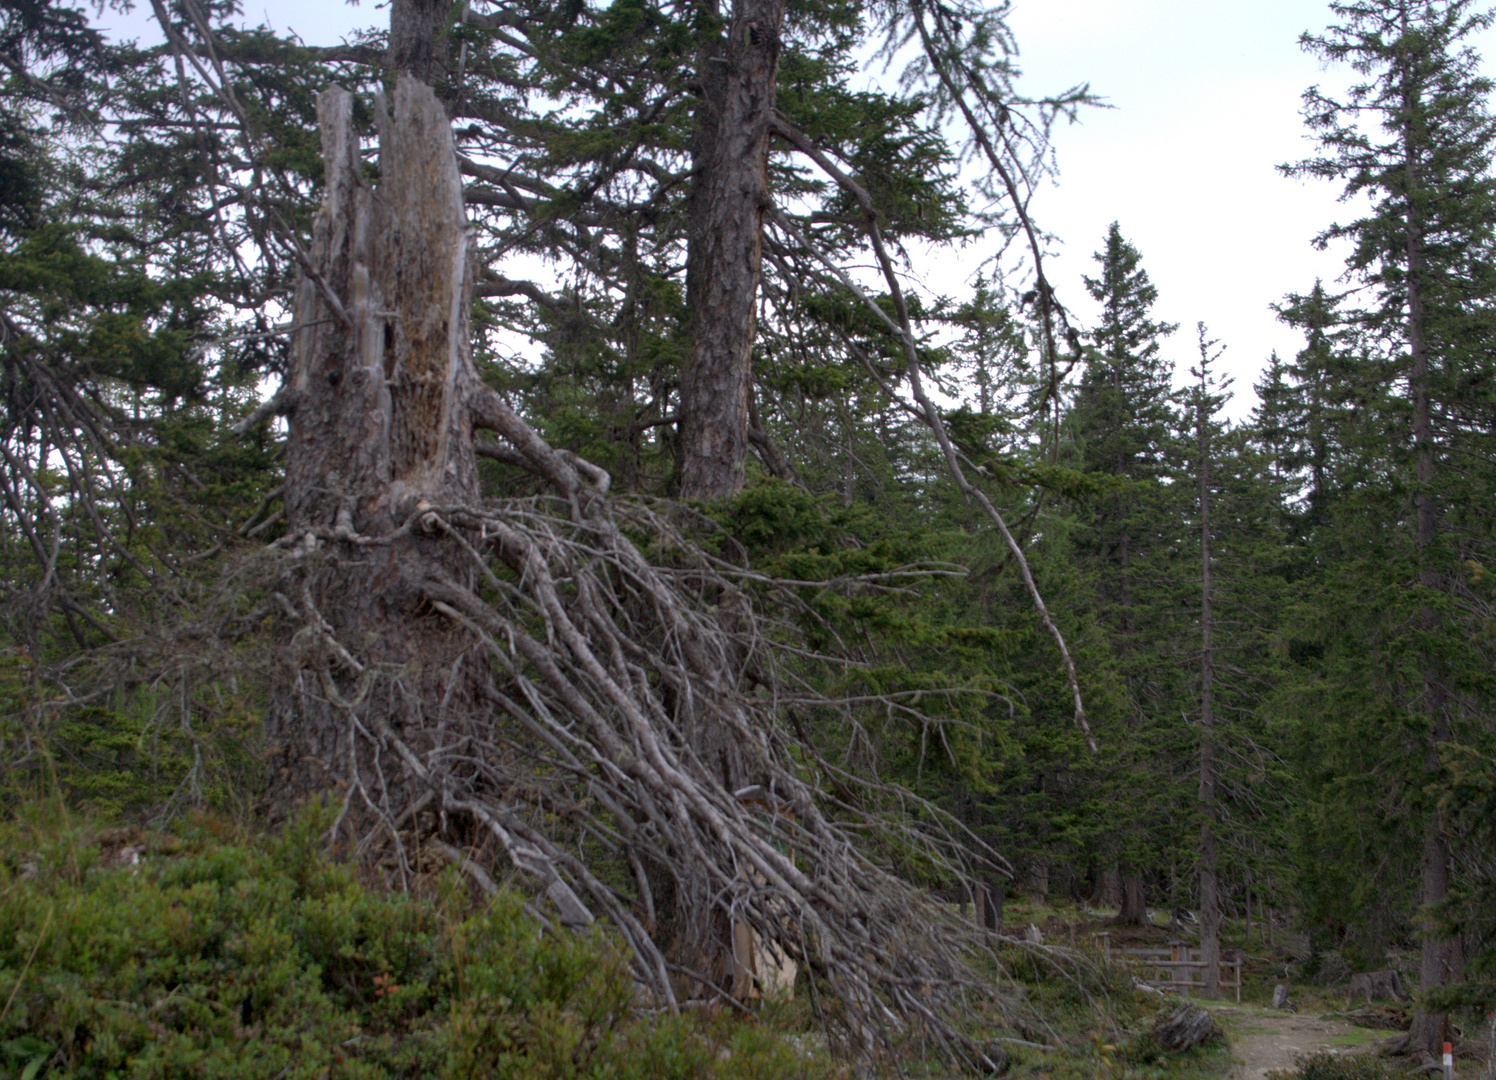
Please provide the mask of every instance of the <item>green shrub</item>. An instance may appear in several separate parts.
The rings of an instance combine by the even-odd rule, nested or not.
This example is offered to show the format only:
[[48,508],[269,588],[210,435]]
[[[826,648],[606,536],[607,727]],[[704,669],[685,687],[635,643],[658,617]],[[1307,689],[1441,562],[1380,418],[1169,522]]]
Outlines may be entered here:
[[63,707],[56,703],[68,695],[42,680],[29,656],[14,649],[0,649],[0,751],[9,763],[0,786],[0,807],[14,811],[42,795],[63,797],[71,808],[105,817],[169,816],[186,808],[244,806],[262,786],[264,770],[259,711],[250,687],[241,693],[225,683],[205,683],[194,688],[145,686],[118,689],[103,703]]
[[1320,1051],[1306,1057],[1295,1058],[1295,1069],[1271,1071],[1267,1075],[1268,1080],[1403,1080],[1405,1074],[1383,1059],[1373,1054],[1339,1054],[1328,1051]]
[[583,935],[537,925],[509,894],[475,907],[454,870],[439,880],[435,902],[365,888],[351,868],[320,855],[316,815],[277,841],[256,846],[224,844],[202,833],[153,834],[138,865],[113,866],[74,832],[18,822],[0,828],[0,1064],[8,1075],[165,1078],[460,1077],[570,1078],[819,1077],[831,1067],[746,1024],[639,1016],[624,951],[600,929]]

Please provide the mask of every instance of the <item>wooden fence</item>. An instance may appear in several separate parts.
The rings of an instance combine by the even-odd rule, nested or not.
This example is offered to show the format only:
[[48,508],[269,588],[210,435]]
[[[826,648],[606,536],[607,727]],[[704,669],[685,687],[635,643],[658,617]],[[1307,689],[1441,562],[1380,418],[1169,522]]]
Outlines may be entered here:
[[[1142,974],[1134,974],[1139,982],[1160,989],[1171,989],[1188,996],[1191,989],[1203,989],[1206,964],[1201,957],[1201,950],[1182,941],[1174,941],[1166,948],[1117,948],[1112,946],[1110,932],[1095,934],[1096,947],[1108,962],[1127,966]],[[1237,1003],[1241,1001],[1241,960],[1237,958],[1223,958],[1219,962],[1219,985],[1222,990],[1234,990]]]

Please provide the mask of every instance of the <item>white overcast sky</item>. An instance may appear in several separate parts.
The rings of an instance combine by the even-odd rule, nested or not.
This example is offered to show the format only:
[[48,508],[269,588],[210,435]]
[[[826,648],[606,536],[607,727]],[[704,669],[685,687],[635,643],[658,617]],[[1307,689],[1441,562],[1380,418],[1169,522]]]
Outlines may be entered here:
[[1202,320],[1227,349],[1222,364],[1236,379],[1235,416],[1251,410],[1251,387],[1273,349],[1290,359],[1303,344],[1300,334],[1277,321],[1270,306],[1289,291],[1308,290],[1317,275],[1333,280],[1342,271],[1341,255],[1316,251],[1309,241],[1327,224],[1351,212],[1330,183],[1290,180],[1275,168],[1312,152],[1299,113],[1302,91],[1311,84],[1340,88],[1350,83],[1347,69],[1326,69],[1297,46],[1302,31],[1323,31],[1331,14],[1323,0],[1017,0],[1012,19],[1028,94],[1037,94],[1085,82],[1113,107],[1087,110],[1079,124],[1056,130],[1059,182],[1035,199],[1033,211],[1062,242],[1051,276],[1074,309],[1087,315],[1093,310],[1080,282],[1113,219],[1139,251],[1159,294],[1158,314],[1181,327],[1166,349],[1182,377],[1197,355],[1195,325]]
[[[1321,32],[1331,16],[1325,0],[1015,0],[1010,22],[1019,43],[1023,93],[1036,97],[1085,82],[1112,107],[1085,110],[1078,124],[1058,127],[1055,137],[1060,176],[1031,206],[1040,224],[1060,240],[1048,272],[1062,299],[1087,325],[1094,314],[1080,282],[1113,219],[1138,250],[1159,293],[1158,316],[1181,327],[1166,349],[1182,376],[1195,357],[1195,323],[1201,319],[1227,349],[1222,366],[1236,378],[1234,416],[1244,416],[1253,405],[1251,387],[1273,348],[1289,359],[1303,344],[1299,334],[1278,322],[1270,307],[1290,290],[1306,290],[1318,275],[1333,280],[1342,270],[1338,255],[1314,251],[1309,240],[1329,223],[1348,214],[1332,184],[1285,179],[1274,168],[1311,152],[1299,115],[1300,95],[1311,83],[1340,89],[1350,81],[1345,68],[1325,69],[1297,46],[1302,31]],[[334,0],[246,0],[246,19],[298,32],[309,44],[333,44],[352,28],[387,19],[386,8],[368,2],[357,8]],[[962,283],[951,279],[949,256],[943,264],[914,270],[936,291],[954,292]],[[126,33],[141,33],[148,4],[127,18],[112,14]],[[1486,58],[1496,52],[1496,33],[1474,42]]]

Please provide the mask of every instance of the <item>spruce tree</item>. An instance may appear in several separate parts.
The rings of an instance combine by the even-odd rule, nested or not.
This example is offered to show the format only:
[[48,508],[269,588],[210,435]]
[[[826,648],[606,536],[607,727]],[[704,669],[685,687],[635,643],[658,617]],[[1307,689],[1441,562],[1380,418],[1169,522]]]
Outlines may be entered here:
[[[1378,483],[1395,529],[1384,572],[1402,573],[1404,589],[1381,598],[1407,610],[1390,622],[1378,653],[1389,675],[1380,681],[1388,720],[1401,726],[1406,737],[1382,742],[1384,752],[1400,756],[1407,808],[1422,835],[1421,900],[1425,913],[1438,909],[1449,896],[1456,838],[1438,801],[1444,745],[1490,736],[1474,718],[1484,712],[1478,673],[1488,666],[1453,600],[1462,560],[1486,550],[1492,541],[1481,448],[1492,372],[1495,206],[1489,169],[1496,131],[1486,103],[1492,88],[1466,40],[1493,22],[1469,0],[1365,0],[1331,5],[1338,22],[1321,35],[1304,35],[1303,46],[1323,60],[1349,62],[1364,78],[1341,100],[1313,88],[1305,94],[1305,120],[1319,140],[1321,155],[1287,168],[1290,175],[1338,180],[1347,198],[1366,197],[1371,205],[1366,215],[1329,227],[1317,241],[1348,240],[1347,278],[1360,289],[1340,306],[1335,321],[1355,331],[1356,347],[1344,353],[1375,367],[1379,384],[1396,390],[1380,405],[1396,437],[1380,461]],[[1461,976],[1460,946],[1423,915],[1420,982],[1425,995]],[[1416,1017],[1407,1046],[1433,1053],[1441,1040],[1442,1016],[1426,1009]]]
[[[1158,483],[1170,470],[1174,419],[1170,396],[1172,367],[1161,355],[1161,341],[1178,328],[1152,317],[1158,293],[1141,264],[1141,255],[1113,222],[1095,259],[1100,273],[1084,280],[1089,293],[1101,306],[1101,318],[1092,334],[1069,422],[1082,468],[1105,484],[1077,546],[1096,577],[1101,617],[1112,640],[1119,672],[1127,687],[1122,710],[1128,736],[1112,782],[1124,788],[1157,787],[1159,763],[1179,759],[1156,742],[1158,717],[1174,714],[1176,673],[1155,654],[1165,610],[1173,604],[1161,584],[1177,580],[1177,537],[1170,534],[1179,520],[1177,489]],[[1103,853],[1104,874],[1116,863],[1121,887],[1119,922],[1138,923],[1146,916],[1145,868],[1171,824],[1146,804],[1119,833],[1112,851]]]
[[1257,449],[1262,434],[1251,426],[1232,426],[1220,415],[1231,399],[1231,379],[1220,376],[1216,364],[1225,349],[1208,337],[1203,323],[1197,325],[1199,360],[1184,402],[1183,459],[1174,484],[1194,489],[1191,523],[1198,536],[1199,562],[1193,577],[1198,617],[1183,623],[1192,641],[1179,651],[1194,658],[1199,682],[1188,706],[1198,720],[1197,863],[1202,948],[1208,993],[1218,993],[1221,921],[1238,882],[1249,893],[1252,881],[1269,881],[1282,853],[1272,828],[1284,796],[1274,739],[1262,721],[1261,706],[1279,675],[1272,642],[1280,617],[1284,537],[1278,484],[1272,459]]
[[1201,823],[1197,851],[1201,949],[1204,972],[1204,996],[1219,998],[1220,918],[1218,839],[1218,746],[1214,697],[1216,688],[1215,596],[1212,542],[1212,460],[1216,452],[1215,417],[1224,403],[1226,386],[1210,368],[1219,357],[1218,341],[1207,339],[1204,322],[1197,324],[1199,365],[1190,369],[1195,382],[1185,409],[1193,415],[1195,434],[1195,478],[1197,486],[1200,560],[1199,641],[1199,775],[1197,809]]

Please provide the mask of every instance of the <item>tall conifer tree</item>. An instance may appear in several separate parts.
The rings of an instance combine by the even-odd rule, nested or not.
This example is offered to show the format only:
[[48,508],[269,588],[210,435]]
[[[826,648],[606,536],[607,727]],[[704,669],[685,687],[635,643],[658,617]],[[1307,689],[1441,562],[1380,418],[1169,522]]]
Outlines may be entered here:
[[[1158,572],[1157,559],[1172,559],[1167,545],[1159,543],[1160,527],[1181,517],[1162,505],[1174,496],[1156,481],[1168,472],[1168,450],[1175,421],[1170,401],[1172,367],[1161,355],[1161,341],[1178,328],[1152,316],[1158,293],[1141,264],[1141,255],[1113,222],[1095,258],[1100,272],[1084,280],[1090,296],[1101,305],[1101,318],[1092,336],[1071,419],[1083,469],[1106,479],[1107,487],[1079,544],[1096,575],[1102,617],[1113,640],[1119,668],[1129,690],[1124,721],[1131,732],[1119,782],[1130,787],[1140,770],[1152,770],[1154,754],[1140,734],[1159,713],[1159,700],[1172,695],[1159,685],[1161,666],[1152,655],[1155,625],[1148,612],[1158,600],[1157,583],[1174,575]],[[1145,918],[1144,835],[1156,838],[1156,830],[1139,820],[1126,829],[1119,849],[1103,856],[1119,863],[1122,895],[1118,921],[1135,924]]]
[[[1401,437],[1386,461],[1382,480],[1390,495],[1405,490],[1395,521],[1411,610],[1388,630],[1383,656],[1392,663],[1383,691],[1408,737],[1392,742],[1406,761],[1407,803],[1422,832],[1421,902],[1427,914],[1449,897],[1455,838],[1435,796],[1441,781],[1441,748],[1451,741],[1480,736],[1473,675],[1484,663],[1470,653],[1471,636],[1451,624],[1460,617],[1451,600],[1461,560],[1489,547],[1492,527],[1474,480],[1480,456],[1473,450],[1489,400],[1496,277],[1492,268],[1496,207],[1489,170],[1496,130],[1486,104],[1492,88],[1466,41],[1493,21],[1470,0],[1366,0],[1330,5],[1338,22],[1321,35],[1305,35],[1301,44],[1323,60],[1349,62],[1364,78],[1341,100],[1313,88],[1305,94],[1305,120],[1319,139],[1321,154],[1287,169],[1290,174],[1340,181],[1347,197],[1367,197],[1372,205],[1365,215],[1327,229],[1317,241],[1350,240],[1347,277],[1362,289],[1339,310],[1338,320],[1360,332],[1363,355],[1398,392],[1385,403],[1400,420]],[[1460,977],[1460,948],[1423,915],[1420,985],[1426,993]],[[1442,1016],[1421,1010],[1407,1039],[1409,1048],[1434,1052],[1441,1040]]]

